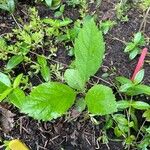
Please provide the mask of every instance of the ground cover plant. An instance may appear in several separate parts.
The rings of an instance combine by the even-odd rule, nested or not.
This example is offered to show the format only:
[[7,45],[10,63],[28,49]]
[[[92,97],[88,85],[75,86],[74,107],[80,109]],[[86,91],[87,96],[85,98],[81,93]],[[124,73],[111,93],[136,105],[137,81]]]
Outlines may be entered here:
[[149,17],[150,4],[148,0],[136,1],[104,1],[100,1],[72,0],[68,1],[52,0],[36,0],[24,2],[20,1],[9,0],[0,2],[0,89],[0,149],[13,150],[19,150],[54,149],[63,150],[79,149],[83,150],[106,149],[121,150],[128,149],[138,149],[145,150],[150,148],[150,128],[149,124],[150,118],[150,82],[149,75],[150,71],[149,54]]

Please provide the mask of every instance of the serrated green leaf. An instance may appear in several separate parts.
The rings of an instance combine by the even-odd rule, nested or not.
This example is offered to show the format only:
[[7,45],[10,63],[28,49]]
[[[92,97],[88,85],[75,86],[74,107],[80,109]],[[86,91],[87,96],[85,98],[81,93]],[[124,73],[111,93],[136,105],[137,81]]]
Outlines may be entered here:
[[26,113],[30,116],[36,119],[45,121],[50,120],[54,118],[60,117],[62,115],[71,107],[74,102],[76,95],[76,94],[71,88],[66,85],[60,83],[54,82],[48,82],[50,83],[45,83],[38,86],[34,89],[32,91],[29,96],[27,96],[25,101],[23,104],[22,108],[22,112]]
[[83,25],[83,29],[80,30],[78,37],[75,41],[75,45],[74,49],[75,55],[75,64],[76,68],[83,79],[88,80],[90,76],[95,74],[99,68],[101,66],[104,54],[105,49],[105,45],[103,39],[102,32],[100,31],[99,30],[95,23],[93,19],[92,19],[88,21]]
[[18,48],[22,55],[23,53],[24,57],[30,50],[30,46],[32,46],[24,42],[22,42],[22,44],[21,42],[19,46],[18,44]]
[[21,108],[25,100],[25,95],[23,91],[21,89],[17,88],[16,89],[15,88],[11,94],[9,94],[8,98],[11,103],[15,106],[19,108]]
[[19,74],[21,75],[18,75],[14,81],[13,86],[13,88],[17,88],[19,85],[23,76],[23,74]]
[[44,38],[44,33],[41,31],[36,32],[32,33],[31,37],[32,41],[34,44],[34,45],[38,45],[41,41],[42,43],[42,41]]
[[32,43],[31,35],[27,32],[24,30],[22,32],[21,31],[19,36],[18,34],[18,39],[23,40],[23,42],[29,45],[33,44]]
[[65,72],[64,77],[69,86],[75,89],[79,90],[83,90],[84,88],[85,82],[81,77],[78,71],[74,69],[67,69]]
[[7,68],[8,70],[12,69],[22,62],[24,60],[24,56],[20,55],[16,55],[18,56],[13,56],[8,62],[6,66],[6,70]]
[[75,65],[75,69],[68,69],[65,74],[65,78],[68,84],[72,87],[79,90],[83,90],[86,82],[89,80],[89,77],[95,74],[101,65],[105,49],[105,45],[103,39],[102,32],[100,31],[99,30],[95,23],[93,19],[88,19],[84,24],[82,29],[80,31],[78,37],[75,41],[74,54],[75,52],[75,59],[74,63]]
[[133,108],[141,110],[149,109],[150,107],[150,105],[148,103],[140,101],[133,101],[131,105],[132,105]]
[[145,74],[144,69],[143,69],[139,71],[136,75],[134,79],[134,83],[138,84],[142,81],[144,77],[144,72]]
[[95,115],[105,115],[113,113],[117,111],[117,104],[115,99],[115,95],[113,94],[112,89],[106,86],[102,85],[96,85],[94,86],[90,89],[86,95],[85,99],[87,104],[88,110],[91,113]]
[[7,44],[4,38],[0,37],[0,49],[1,51],[5,51],[7,48]]

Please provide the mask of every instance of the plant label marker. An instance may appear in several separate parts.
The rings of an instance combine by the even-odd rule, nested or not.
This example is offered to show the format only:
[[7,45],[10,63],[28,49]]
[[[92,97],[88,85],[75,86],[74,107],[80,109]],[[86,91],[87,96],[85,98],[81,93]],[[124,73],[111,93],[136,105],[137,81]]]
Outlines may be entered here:
[[134,71],[133,75],[131,79],[133,81],[136,75],[141,69],[143,67],[145,58],[148,52],[148,49],[146,48],[145,47],[142,51],[141,55],[139,59],[136,67]]

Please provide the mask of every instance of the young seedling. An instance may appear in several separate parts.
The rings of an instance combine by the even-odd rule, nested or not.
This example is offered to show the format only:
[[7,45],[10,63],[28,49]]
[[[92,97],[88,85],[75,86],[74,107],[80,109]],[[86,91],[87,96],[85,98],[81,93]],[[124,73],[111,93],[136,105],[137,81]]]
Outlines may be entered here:
[[[135,110],[143,110],[145,111],[143,115],[143,117],[146,117],[148,121],[148,114],[150,109],[150,105],[148,103],[141,101],[137,101],[133,99],[135,95],[143,94],[150,95],[150,87],[146,85],[141,84],[142,81],[144,77],[144,70],[140,70],[138,73],[137,70],[141,69],[141,67],[143,64],[144,57],[145,53],[143,52],[138,64],[135,70],[132,80],[128,79],[124,77],[119,77],[115,78],[120,82],[121,86],[119,87],[119,91],[124,93],[127,96],[125,97],[130,96],[132,97],[128,100],[122,100],[117,102],[117,107],[119,110],[123,110],[128,109],[127,114],[127,118],[121,114],[116,114],[119,115],[119,121],[116,120],[116,115],[114,115],[114,119],[117,125],[116,126],[114,132],[118,137],[123,136],[125,139],[125,144],[128,149],[133,145],[138,138],[139,134],[138,133],[136,138],[134,134],[133,136],[131,133],[131,128],[132,128],[136,131],[138,131],[138,123],[137,118],[135,114]],[[144,49],[146,53],[147,50],[148,49]],[[141,146],[142,148],[142,144],[138,146]],[[139,129],[142,130],[142,127]],[[147,148],[147,145],[146,146]]]
[[101,31],[105,34],[107,34],[110,29],[112,29],[113,26],[116,25],[116,22],[109,20],[105,21],[103,21],[100,23],[100,27]]
[[128,15],[126,15],[127,12],[129,8],[129,5],[127,4],[128,0],[120,0],[120,2],[116,4],[115,8],[116,12],[117,18],[118,19],[123,22],[127,22],[129,20]]
[[48,67],[46,58],[43,56],[38,56],[37,60],[39,64],[40,68],[40,71],[43,78],[46,82],[50,81],[50,68]]
[[126,45],[126,47],[124,51],[124,52],[129,53],[129,57],[131,60],[135,58],[139,53],[140,55],[141,49],[140,51],[141,48],[139,47],[144,46],[145,42],[144,36],[143,36],[141,32],[139,32],[135,34],[134,37],[130,43],[129,41]]

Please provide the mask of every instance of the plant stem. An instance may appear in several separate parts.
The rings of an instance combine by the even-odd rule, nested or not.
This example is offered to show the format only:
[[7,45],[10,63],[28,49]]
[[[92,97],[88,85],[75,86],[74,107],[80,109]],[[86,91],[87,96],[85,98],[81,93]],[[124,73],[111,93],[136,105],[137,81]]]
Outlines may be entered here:
[[143,27],[143,31],[144,33],[145,31],[146,24],[147,22],[147,18],[149,14],[150,8],[150,7],[149,7],[146,12],[144,18],[143,16],[143,20],[140,26],[139,31],[141,31]]
[[[131,112],[132,107],[130,105],[128,112],[127,112],[128,126],[128,137],[130,137],[131,133],[129,123],[130,125]],[[131,104],[133,100],[133,97],[131,97],[130,102]],[[130,145],[128,145],[128,150],[130,150]]]
[[11,14],[12,17],[19,29],[21,29],[21,27],[15,18],[13,14]]
[[138,132],[136,137],[136,141],[137,141],[142,129],[144,126],[146,122],[146,119],[141,126]]

